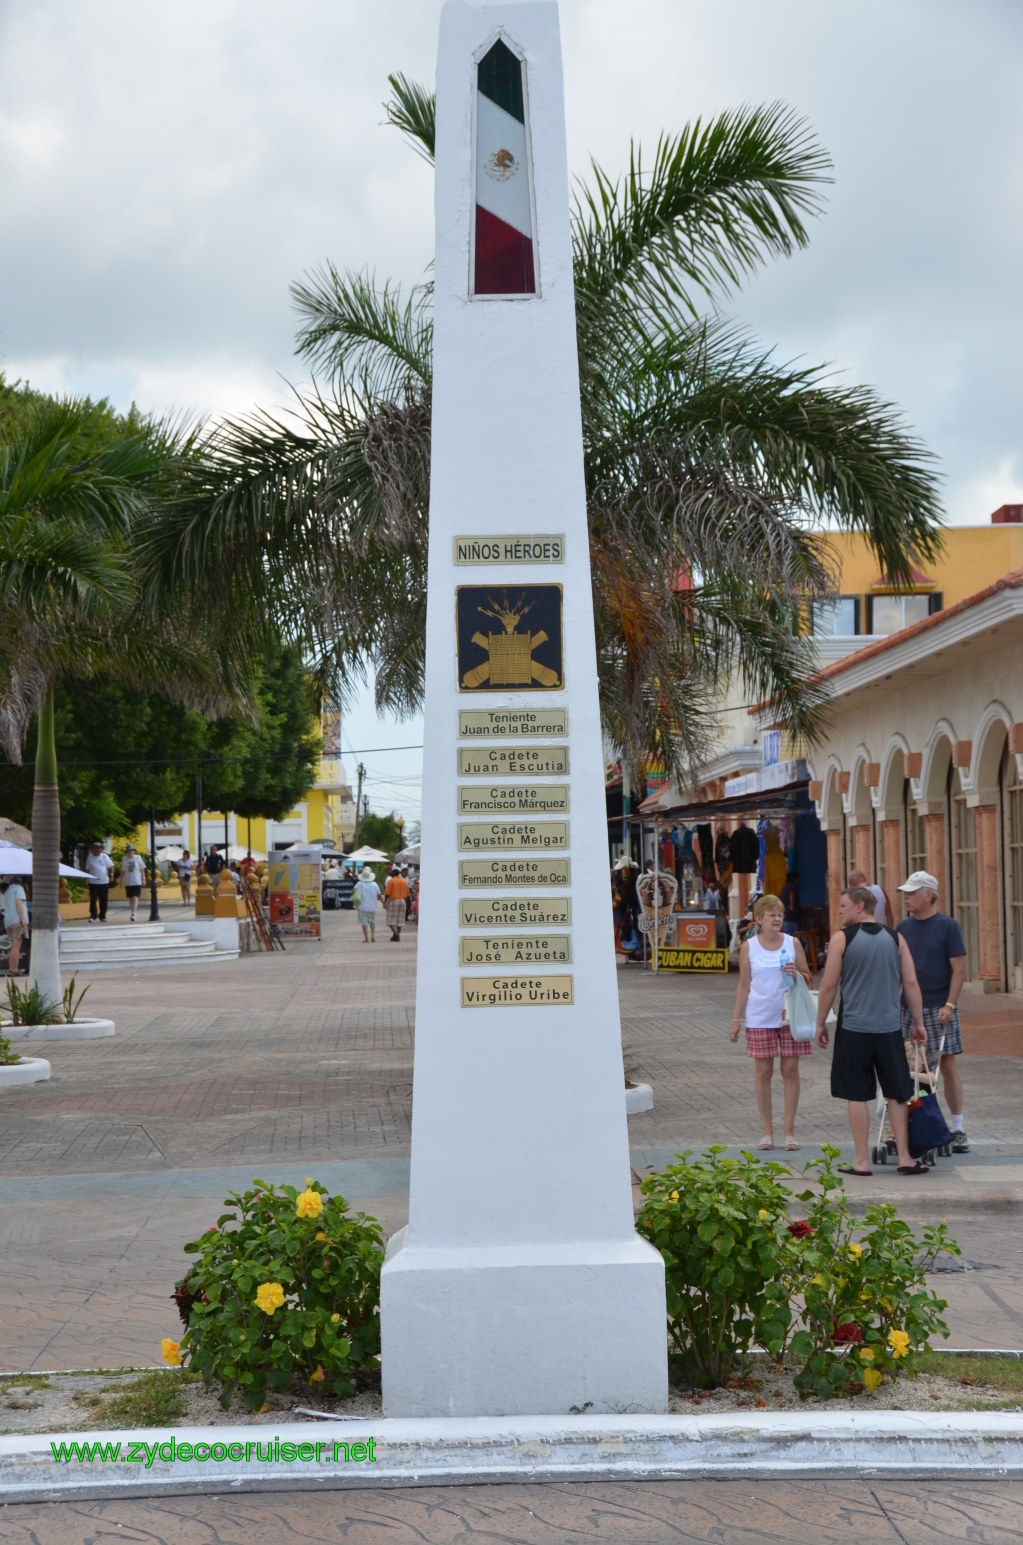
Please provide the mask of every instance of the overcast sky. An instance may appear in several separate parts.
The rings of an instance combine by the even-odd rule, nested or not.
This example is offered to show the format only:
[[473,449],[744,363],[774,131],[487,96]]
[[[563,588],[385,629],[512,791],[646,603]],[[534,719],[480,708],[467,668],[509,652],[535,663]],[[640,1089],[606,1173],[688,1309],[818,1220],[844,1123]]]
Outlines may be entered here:
[[[440,0],[150,0],[0,0],[0,369],[41,389],[109,396],[116,406],[231,414],[287,402],[286,381],[300,381],[288,284],[326,260],[414,282],[432,255],[432,173],[381,120],[391,70],[433,83]],[[803,114],[835,161],[835,181],[809,250],[758,275],[729,308],[783,357],[831,363],[850,381],[870,384],[897,404],[941,461],[949,522],[985,524],[997,504],[1023,500],[1019,381],[1023,365],[1023,115],[1019,110],[1023,15],[1020,0],[629,0],[561,0],[570,172],[585,177],[591,155],[611,171],[624,165],[631,135],[652,147],[659,133],[731,106],[781,99]],[[419,817],[416,752],[366,755],[373,807]],[[418,742],[420,725],[381,723],[368,707],[350,716],[344,739],[355,750]]]

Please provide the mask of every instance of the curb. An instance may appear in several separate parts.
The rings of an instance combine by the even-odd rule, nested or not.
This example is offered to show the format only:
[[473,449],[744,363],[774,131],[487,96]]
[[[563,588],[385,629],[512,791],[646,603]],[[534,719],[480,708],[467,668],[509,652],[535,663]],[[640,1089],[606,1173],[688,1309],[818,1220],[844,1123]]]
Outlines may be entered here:
[[[833,1414],[813,1422],[803,1413],[751,1413],[747,1416],[667,1417],[656,1416],[393,1419],[285,1423],[277,1430],[249,1426],[159,1429],[0,1438],[0,1502],[16,1502],[318,1486],[329,1489],[615,1479],[740,1478],[847,1476],[1004,1478],[1023,1476],[1023,1413],[878,1412]],[[133,1444],[138,1456],[131,1461],[58,1462],[50,1443]],[[221,1446],[225,1452],[215,1459],[175,1458],[182,1444]],[[294,1444],[294,1455],[280,1457],[281,1445]],[[233,1461],[227,1452],[233,1445],[243,1451]],[[314,1454],[298,1458],[298,1445]]]

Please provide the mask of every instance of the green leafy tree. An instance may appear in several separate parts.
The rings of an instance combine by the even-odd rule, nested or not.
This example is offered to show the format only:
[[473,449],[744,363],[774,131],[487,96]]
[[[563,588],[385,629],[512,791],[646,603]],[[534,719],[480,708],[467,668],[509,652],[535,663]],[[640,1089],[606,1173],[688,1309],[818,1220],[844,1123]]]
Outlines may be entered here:
[[58,872],[60,817],[55,730],[57,682],[86,681],[105,671],[138,688],[169,680],[209,712],[222,710],[226,701],[222,661],[201,636],[187,630],[176,616],[155,615],[142,607],[133,554],[133,530],[142,512],[164,508],[192,451],[186,434],[158,425],[112,427],[108,408],[79,401],[33,401],[8,415],[8,427],[0,441],[0,744],[11,761],[19,760],[30,723],[37,723],[33,803],[33,981],[48,1000],[61,999],[58,953]]
[[[835,583],[819,528],[828,523],[863,534],[892,579],[903,580],[941,546],[934,462],[892,406],[864,387],[837,385],[823,369],[780,363],[720,312],[722,306],[767,259],[788,256],[808,243],[807,220],[818,213],[831,162],[802,120],[776,105],[741,108],[661,138],[649,159],[634,145],[621,177],[596,167],[572,208],[572,235],[586,483],[602,716],[606,730],[633,768],[650,752],[682,774],[704,759],[723,682],[737,674],[753,698],[773,697],[790,728],[813,737],[822,722],[824,690],[809,684],[813,647],[796,635],[807,604],[833,595]],[[422,704],[432,368],[431,286],[425,282],[408,293],[330,264],[292,289],[301,320],[297,352],[330,382],[283,420],[264,414],[219,429],[199,481],[164,525],[150,529],[146,551],[154,582],[215,580],[252,602],[271,597],[288,636],[303,638],[322,682],[338,699],[360,674],[375,673],[377,706],[408,712]],[[421,87],[396,75],[387,116],[429,161],[434,153],[434,101]],[[380,597],[401,597],[401,626]]]
[[404,845],[402,830],[398,827],[395,814],[392,810],[388,815],[380,815],[369,811],[359,818],[357,828],[357,847],[366,846],[375,848],[392,858]]

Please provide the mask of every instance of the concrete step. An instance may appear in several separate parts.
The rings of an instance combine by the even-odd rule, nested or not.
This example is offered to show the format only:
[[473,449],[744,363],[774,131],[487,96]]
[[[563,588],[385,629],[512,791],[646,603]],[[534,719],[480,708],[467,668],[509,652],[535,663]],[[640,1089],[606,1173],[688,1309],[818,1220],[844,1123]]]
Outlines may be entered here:
[[63,930],[61,944],[61,968],[67,972],[141,969],[214,963],[238,958],[239,950],[220,949],[211,941],[192,938],[187,932],[167,930],[162,923],[152,924],[146,923],[133,925],[87,925]]

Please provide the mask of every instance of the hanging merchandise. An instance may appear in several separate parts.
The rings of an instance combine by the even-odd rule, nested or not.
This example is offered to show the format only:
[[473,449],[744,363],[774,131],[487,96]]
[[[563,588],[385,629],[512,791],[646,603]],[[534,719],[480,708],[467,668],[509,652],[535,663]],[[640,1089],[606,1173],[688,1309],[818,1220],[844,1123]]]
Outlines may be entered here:
[[734,871],[730,837],[727,829],[723,826],[719,826],[715,846],[715,861],[721,886],[726,890],[730,882]]
[[756,888],[762,895],[765,889],[765,875],[767,840],[767,835],[770,823],[764,818],[758,821],[757,828],[758,856],[756,874]]
[[785,884],[788,870],[787,858],[781,847],[779,827],[770,822],[766,840],[764,879],[764,892],[779,896]]
[[714,876],[714,845],[712,828],[708,822],[696,825],[696,838],[699,851],[699,861],[702,874],[705,878]]
[[733,871],[738,874],[754,874],[758,868],[759,848],[757,837],[751,829],[743,821],[730,838],[730,848]]
[[693,834],[691,829],[682,824],[681,828],[673,828],[672,837],[682,861],[692,860],[694,856],[693,847]]

